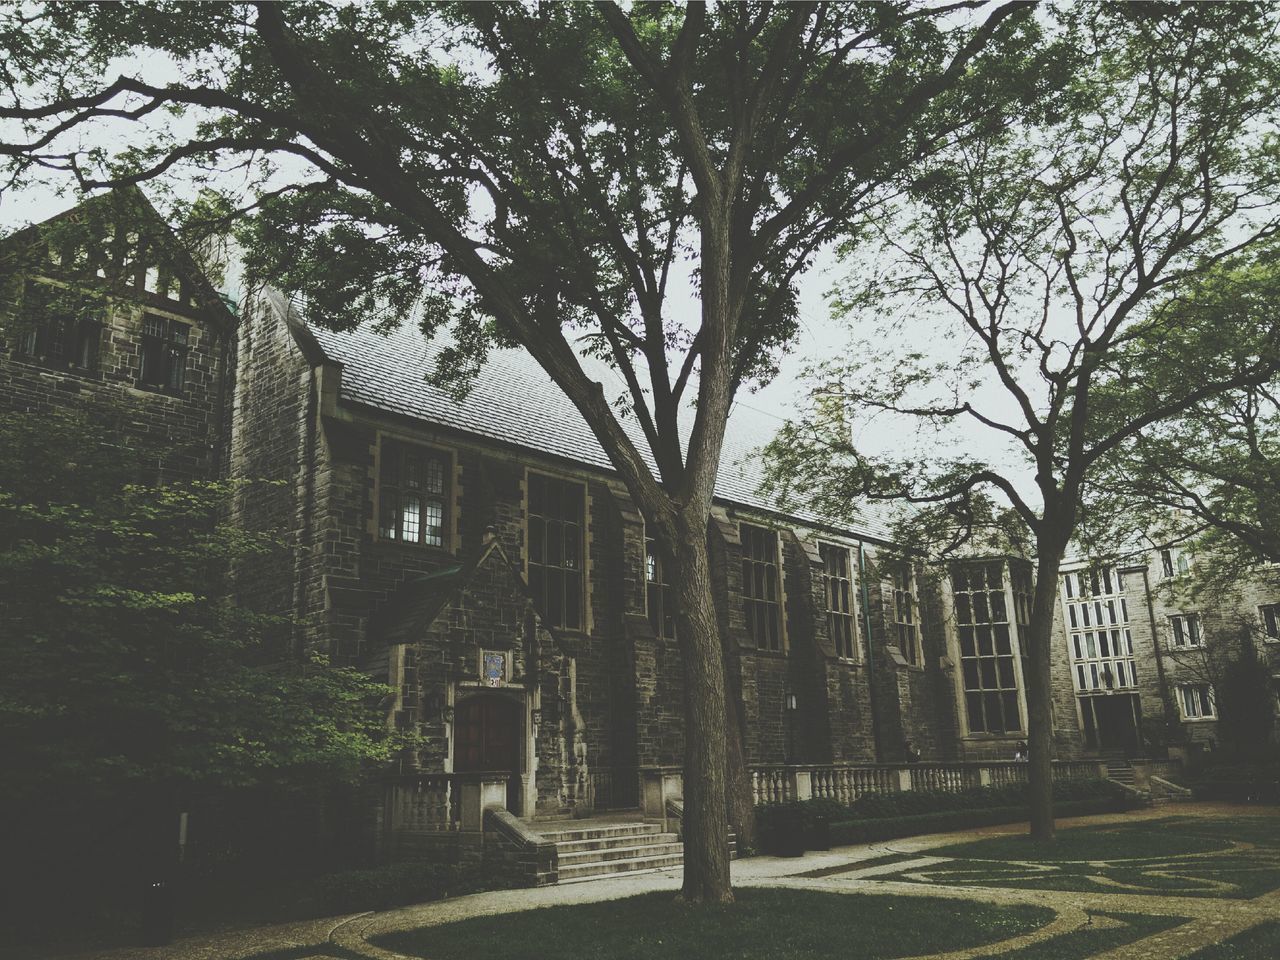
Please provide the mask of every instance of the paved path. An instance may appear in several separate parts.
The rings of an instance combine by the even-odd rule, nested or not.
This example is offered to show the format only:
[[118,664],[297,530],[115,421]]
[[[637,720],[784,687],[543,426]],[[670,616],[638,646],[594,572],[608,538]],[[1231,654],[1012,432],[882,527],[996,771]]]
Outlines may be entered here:
[[[1110,889],[1088,892],[886,879],[886,875],[927,869],[946,860],[928,855],[928,850],[984,836],[1019,833],[1026,827],[1012,825],[841,848],[797,858],[754,857],[733,863],[734,885],[807,889],[838,893],[941,898],[1003,904],[1024,904],[1050,907],[1057,915],[1051,923],[1031,933],[996,944],[932,955],[930,960],[958,960],[997,955],[1092,924],[1096,927],[1117,923],[1091,914],[1101,912],[1186,917],[1188,922],[1097,955],[1097,960],[1176,960],[1267,920],[1280,919],[1280,889],[1251,899],[1151,895]],[[82,960],[245,960],[266,953],[290,949],[300,958],[313,949],[315,958],[331,957],[334,946],[372,960],[405,960],[404,955],[374,945],[370,940],[386,933],[555,905],[602,901],[679,888],[681,872],[677,869],[634,876],[622,875],[561,886],[488,892],[384,912],[267,927],[179,942],[166,947],[128,949],[81,956]],[[1280,808],[1235,807],[1213,804],[1178,804],[1125,814],[1060,821],[1062,828],[1078,823],[1100,825],[1170,817],[1275,816],[1280,831]],[[920,855],[859,870],[857,863],[890,855]]]

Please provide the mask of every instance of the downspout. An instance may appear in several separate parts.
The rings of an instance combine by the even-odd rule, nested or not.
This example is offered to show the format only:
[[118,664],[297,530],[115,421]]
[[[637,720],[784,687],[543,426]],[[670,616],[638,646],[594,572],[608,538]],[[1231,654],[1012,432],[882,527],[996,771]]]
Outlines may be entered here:
[[865,545],[859,540],[858,549],[858,561],[864,629],[866,639],[868,691],[871,711],[871,724],[873,740],[874,758],[877,763],[881,762],[882,754],[877,706],[874,650],[869,600],[869,591],[867,583]]

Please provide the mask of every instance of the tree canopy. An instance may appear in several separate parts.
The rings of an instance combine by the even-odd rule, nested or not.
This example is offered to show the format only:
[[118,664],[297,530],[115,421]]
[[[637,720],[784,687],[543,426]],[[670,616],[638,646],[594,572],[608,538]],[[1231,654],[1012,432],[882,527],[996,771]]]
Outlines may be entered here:
[[[870,414],[905,420],[919,439],[914,449],[872,450],[841,421],[815,417],[792,423],[771,446],[778,485],[815,489],[833,506],[842,499],[870,497],[941,506],[959,528],[1002,503],[1030,533],[1038,574],[1032,623],[1024,646],[1032,665],[1027,678],[1034,797],[1033,833],[1051,835],[1049,748],[1049,650],[1059,564],[1080,523],[1082,499],[1105,459],[1153,427],[1215,398],[1268,381],[1280,365],[1280,322],[1264,311],[1183,313],[1180,306],[1222,284],[1250,278],[1269,263],[1280,222],[1280,166],[1276,165],[1280,64],[1275,11],[1265,4],[1077,5],[1049,10],[1050,29],[1078,58],[1061,90],[1016,116],[1006,127],[959,143],[912,168],[898,215],[880,231],[878,253],[850,250],[851,279],[840,286],[834,302],[848,317],[877,331],[845,358],[822,366],[817,384],[847,399],[855,432]],[[1107,403],[1108,386],[1127,381],[1159,347],[1171,355],[1179,345],[1199,344],[1161,378],[1133,384],[1121,403]]]

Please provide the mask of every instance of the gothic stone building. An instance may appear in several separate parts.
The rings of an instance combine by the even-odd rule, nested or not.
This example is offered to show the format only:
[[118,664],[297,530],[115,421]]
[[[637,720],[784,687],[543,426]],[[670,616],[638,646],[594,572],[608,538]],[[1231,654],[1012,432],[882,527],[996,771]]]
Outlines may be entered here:
[[[290,562],[262,561],[235,571],[243,601],[290,618],[295,652],[318,651],[386,679],[396,692],[387,721],[420,735],[420,747],[389,773],[388,805],[432,776],[481,770],[506,774],[508,808],[525,818],[637,805],[641,770],[679,765],[683,753],[682,685],[669,582],[645,534],[644,520],[571,404],[520,351],[497,351],[462,400],[426,381],[437,349],[414,331],[334,333],[311,327],[291,301],[270,289],[247,299],[235,316],[137,193],[132,196],[149,231],[115,230],[108,200],[90,202],[65,217],[89,225],[78,245],[56,239],[59,220],[8,238],[10,288],[20,291],[0,325],[0,406],[21,412],[66,408],[158,442],[157,474],[265,478],[278,483],[246,487],[231,519],[251,529],[287,530]],[[1027,725],[1020,638],[1027,624],[1032,572],[1027,559],[994,552],[942,569],[925,569],[890,559],[886,528],[871,514],[838,523],[805,511],[785,510],[762,496],[751,454],[777,425],[740,406],[731,421],[715,502],[711,544],[721,628],[736,652],[735,679],[745,713],[749,764],[1011,759]],[[1124,652],[1068,619],[1080,605],[1068,595],[1055,666],[1055,751],[1063,759],[1109,748],[1131,734],[1111,732],[1125,712],[1124,690],[1151,699],[1161,676],[1139,618],[1144,604],[1129,596]],[[1123,580],[1088,588],[1100,601],[1138,581],[1127,569]],[[592,368],[608,391],[615,383],[609,370]]]

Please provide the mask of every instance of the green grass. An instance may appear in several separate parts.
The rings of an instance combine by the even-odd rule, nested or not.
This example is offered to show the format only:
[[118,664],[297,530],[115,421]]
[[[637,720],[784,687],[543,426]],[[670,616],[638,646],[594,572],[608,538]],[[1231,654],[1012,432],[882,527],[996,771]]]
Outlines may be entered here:
[[[1141,939],[1185,922],[1185,918],[1114,913],[1116,914],[1095,914],[1095,925],[1081,928],[1075,931],[1012,951],[979,959],[984,960],[1086,960],[1110,949]],[[1102,925],[1098,921],[1100,917],[1119,921],[1123,926]]]
[[[1137,894],[1238,898],[1253,897],[1280,886],[1280,832],[1274,819],[1244,818],[1214,821],[1186,818],[1171,818],[1104,828],[1086,828],[1061,831],[1056,840],[1045,844],[1023,836],[994,837],[922,851],[928,855],[955,858],[949,862],[904,871],[903,879],[925,882],[1098,892],[1108,890]],[[1256,846],[1232,849],[1232,841]]]
[[1051,909],[1029,906],[1002,907],[933,898],[900,898],[775,889],[739,889],[731,906],[689,907],[674,903],[671,893],[658,893],[605,902],[531,910],[494,917],[481,917],[374,938],[375,945],[433,960],[522,960],[554,953],[626,960],[651,960],[655,957],[696,957],[700,960],[883,960],[995,943],[1030,932],[1053,920]]
[[1273,960],[1280,955],[1280,921],[1271,921],[1254,927],[1223,942],[1203,948],[1191,956],[1188,960]]
[[1026,835],[999,836],[928,850],[928,855],[974,860],[1016,860],[1040,862],[1106,861],[1205,853],[1229,848],[1228,838],[1202,835],[1198,823],[1190,826],[1192,833],[1179,830],[1173,821],[1163,820],[1117,826],[1076,828],[1060,831],[1053,841],[1038,841]]

